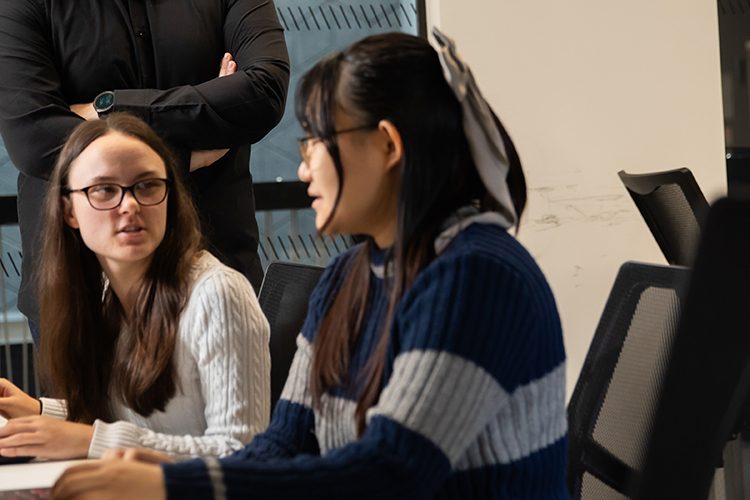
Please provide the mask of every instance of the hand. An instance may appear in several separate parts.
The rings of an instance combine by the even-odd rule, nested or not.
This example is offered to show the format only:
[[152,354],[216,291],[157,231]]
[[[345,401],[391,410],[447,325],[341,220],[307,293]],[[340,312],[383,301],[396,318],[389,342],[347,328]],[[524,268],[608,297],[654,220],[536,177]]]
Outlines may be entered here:
[[35,415],[39,415],[40,411],[40,404],[38,400],[29,396],[8,380],[4,378],[0,378],[0,415],[8,418],[12,418]]
[[231,53],[227,52],[222,58],[220,65],[219,77],[228,76],[235,73],[237,69],[237,63],[233,59]]
[[215,150],[197,150],[191,152],[190,165],[189,171],[191,172],[211,165],[224,156],[230,149],[217,149]]
[[70,110],[82,118],[86,120],[95,120],[99,119],[98,113],[96,111],[93,105],[93,102],[89,102],[91,103],[75,104],[70,106]]
[[128,498],[133,498],[161,500],[166,498],[166,489],[161,468],[157,465],[127,460],[103,460],[70,467],[62,474],[53,487],[52,497],[61,500],[75,499],[80,500],[92,499],[101,500]]
[[84,424],[54,419],[46,416],[33,416],[12,419],[4,426],[0,428],[0,456],[10,457],[31,456],[50,459],[63,459],[82,458],[87,456],[93,433],[93,426]]
[[[189,170],[192,172],[211,165],[220,159],[228,152],[228,149],[217,149],[215,150],[200,150],[192,151]],[[232,75],[237,71],[237,64],[230,53],[226,52],[220,61],[219,78]]]
[[119,459],[144,462],[153,464],[172,463],[175,461],[167,454],[144,448],[114,448],[105,451],[102,457],[104,459]]

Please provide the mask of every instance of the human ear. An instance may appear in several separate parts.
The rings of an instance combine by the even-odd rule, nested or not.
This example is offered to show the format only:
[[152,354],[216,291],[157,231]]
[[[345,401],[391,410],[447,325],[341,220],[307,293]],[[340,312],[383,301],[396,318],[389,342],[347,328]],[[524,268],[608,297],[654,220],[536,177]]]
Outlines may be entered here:
[[387,139],[386,148],[386,153],[387,161],[386,168],[389,170],[401,164],[403,156],[403,141],[400,133],[394,124],[388,120],[381,120],[378,124],[378,130],[384,133]]
[[80,227],[71,201],[67,196],[62,199],[64,218],[67,225],[75,229],[79,229]]

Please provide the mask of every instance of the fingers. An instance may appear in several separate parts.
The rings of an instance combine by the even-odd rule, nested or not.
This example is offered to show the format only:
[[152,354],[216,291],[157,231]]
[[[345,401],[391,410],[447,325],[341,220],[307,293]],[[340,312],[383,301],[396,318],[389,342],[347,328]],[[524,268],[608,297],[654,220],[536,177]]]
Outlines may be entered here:
[[0,456],[9,458],[22,457],[32,457],[45,458],[46,447],[41,446],[31,445],[29,446],[21,446],[9,448],[0,448]]
[[139,449],[132,449],[126,450],[124,457],[127,460],[135,460],[152,464],[171,463],[172,461],[171,457],[165,454],[151,450],[141,448]]
[[43,426],[45,422],[45,417],[35,416],[26,416],[24,417],[19,417],[8,420],[7,424],[1,427],[0,428],[0,439],[5,437],[24,432],[34,432],[40,430]]
[[0,428],[0,456],[8,457],[31,456],[37,456],[44,455],[44,451],[48,438],[41,432],[35,418],[28,418],[10,420],[4,427]]
[[101,486],[102,478],[99,472],[101,468],[101,462],[83,464],[66,469],[55,484],[52,491],[53,493],[52,497],[56,499],[68,499],[75,498]]
[[218,149],[216,150],[197,150],[191,152],[190,171],[192,172],[201,168],[206,167],[214,163],[224,156],[230,149]]
[[[45,437],[33,430],[21,430],[5,437],[0,438],[0,454],[4,456],[18,456],[16,455],[8,455],[11,449],[23,448],[24,447],[42,445],[46,443]],[[20,456],[32,456],[30,455],[17,455]]]
[[228,76],[235,73],[237,69],[237,65],[232,56],[229,52],[224,54],[221,60],[219,75],[221,77]]
[[17,425],[38,424],[50,420],[50,418],[46,416],[36,415],[26,415],[24,416],[17,417],[9,421],[8,425],[14,424]]
[[124,459],[125,457],[125,453],[130,449],[117,448],[113,448],[105,451],[102,455],[102,460],[111,460]]
[[99,119],[98,113],[94,107],[93,103],[70,104],[70,110],[77,115],[85,120],[95,120]]
[[36,415],[39,411],[39,401],[29,396],[20,389],[16,387],[11,383],[4,379],[0,379],[0,381],[5,380],[5,385],[0,385],[0,414],[7,418],[31,415]]
[[11,415],[13,406],[11,398],[4,397],[0,397],[0,415],[6,418],[12,418]]
[[206,150],[208,161],[209,165],[214,163],[223,157],[229,150],[227,149],[218,149],[214,150]]
[[6,378],[0,378],[0,397],[7,397],[12,395],[21,390]]
[[99,500],[119,498],[133,498],[155,500],[165,499],[165,486],[161,468],[157,466],[130,461],[124,461],[110,460],[84,464],[67,469],[60,477],[55,484],[52,492],[55,499],[74,499],[81,500],[91,498]]
[[171,463],[172,459],[170,456],[163,453],[152,450],[141,448],[117,448],[108,450],[103,454],[102,459],[105,460],[118,460],[135,461],[153,464]]
[[228,69],[228,65],[231,60],[231,56],[229,53],[225,53],[221,60],[220,65],[219,77],[223,77],[227,75]]
[[30,432],[36,429],[28,425],[24,422],[18,422],[15,420],[9,420],[7,424],[0,428],[0,443],[2,443],[3,439],[17,434],[23,432]]
[[46,441],[43,437],[36,433],[25,432],[16,434],[0,439],[0,456],[7,457],[16,457],[41,456],[45,454],[45,449]]

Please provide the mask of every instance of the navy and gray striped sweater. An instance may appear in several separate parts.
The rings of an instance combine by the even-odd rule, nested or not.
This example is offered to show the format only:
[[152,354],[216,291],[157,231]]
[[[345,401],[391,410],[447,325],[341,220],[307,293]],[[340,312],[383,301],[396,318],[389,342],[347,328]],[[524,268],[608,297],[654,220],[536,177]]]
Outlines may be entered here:
[[[169,498],[402,499],[434,498],[565,499],[566,438],[565,389],[565,357],[559,319],[552,293],[534,260],[518,242],[499,226],[475,223],[459,233],[446,250],[420,273],[398,306],[393,324],[383,388],[378,403],[367,412],[367,430],[357,439],[352,389],[340,388],[325,395],[320,410],[313,409],[309,385],[312,346],[317,328],[334,292],[339,290],[352,250],[330,264],[312,296],[308,314],[283,394],[267,431],[257,436],[245,449],[225,459],[198,460],[163,466]],[[373,274],[366,320],[351,363],[353,374],[361,370],[373,347],[388,305],[383,280]],[[373,255],[375,265],[382,255]]]

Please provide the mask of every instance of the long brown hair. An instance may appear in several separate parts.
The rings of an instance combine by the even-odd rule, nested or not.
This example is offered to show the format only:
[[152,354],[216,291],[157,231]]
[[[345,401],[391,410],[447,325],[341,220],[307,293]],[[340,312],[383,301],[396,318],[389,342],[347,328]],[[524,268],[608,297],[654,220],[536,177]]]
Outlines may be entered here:
[[[53,395],[67,400],[68,418],[74,421],[88,422],[110,416],[109,401],[118,397],[139,414],[147,416],[156,410],[163,410],[176,391],[173,359],[180,315],[188,297],[190,269],[202,242],[197,214],[174,158],[167,146],[145,122],[133,116],[114,112],[107,119],[84,122],[74,130],[62,149],[51,177],[45,208],[45,230],[39,280],[41,322],[40,367],[45,388]],[[84,244],[79,231],[67,225],[64,218],[64,201],[71,164],[96,139],[113,132],[135,138],[150,147],[164,162],[170,186],[167,202],[166,232],[139,287],[132,310],[127,314],[111,287],[106,287],[102,269],[94,253]],[[119,339],[122,329],[127,331],[123,339]]]
[[[372,124],[384,119],[391,121],[402,135],[404,153],[400,174],[396,239],[386,261],[387,276],[388,307],[379,340],[367,363],[361,381],[346,380],[353,348],[362,329],[367,305],[370,282],[370,249],[372,240],[358,248],[348,263],[344,280],[322,321],[315,338],[311,371],[311,388],[318,407],[326,390],[342,384],[355,382],[359,391],[356,413],[359,434],[365,429],[365,413],[378,399],[381,389],[393,315],[398,303],[417,275],[434,257],[434,241],[447,217],[460,207],[471,204],[478,205],[481,210],[497,210],[498,204],[486,191],[475,168],[463,128],[460,104],[444,79],[437,53],[424,39],[400,33],[390,33],[368,37],[316,64],[300,81],[296,103],[297,117],[308,134],[320,138],[329,151],[338,175],[338,195],[327,225],[336,209],[344,186],[344,172],[336,139],[334,119],[336,109],[341,108],[364,124]],[[495,123],[504,142],[510,164],[507,180],[518,220],[524,210],[526,199],[525,178],[516,149],[499,119],[495,116]]]

